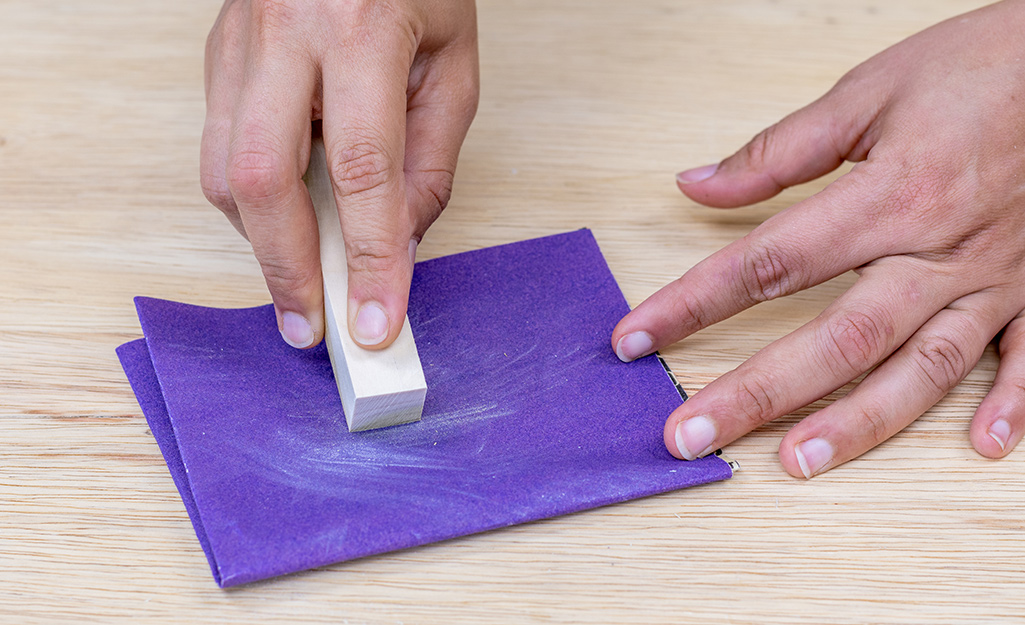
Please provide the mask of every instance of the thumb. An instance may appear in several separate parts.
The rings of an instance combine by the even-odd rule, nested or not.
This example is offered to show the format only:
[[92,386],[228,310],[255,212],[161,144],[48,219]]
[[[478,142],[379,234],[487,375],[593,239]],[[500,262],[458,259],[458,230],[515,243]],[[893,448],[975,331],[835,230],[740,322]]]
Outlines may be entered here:
[[677,174],[677,183],[682,192],[697,203],[720,208],[731,208],[755,203],[773,197],[785,188],[813,180],[837,168],[846,160],[863,160],[868,149],[866,131],[875,117],[858,114],[876,108],[868,106],[863,93],[860,98],[842,81],[834,89],[815,102],[762,131],[737,152],[720,163],[688,170]]

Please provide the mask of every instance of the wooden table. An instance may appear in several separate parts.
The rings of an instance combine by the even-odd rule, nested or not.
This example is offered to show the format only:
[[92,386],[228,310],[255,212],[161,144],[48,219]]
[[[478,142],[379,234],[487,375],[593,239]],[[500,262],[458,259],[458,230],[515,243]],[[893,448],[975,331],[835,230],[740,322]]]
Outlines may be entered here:
[[[968,421],[995,374],[992,348],[964,383],[906,431],[859,460],[808,482],[787,477],[776,460],[778,440],[799,414],[763,428],[727,448],[743,468],[728,482],[345,564],[228,591],[216,588],[174,486],[113,353],[118,344],[141,335],[130,298],[141,294],[217,306],[257,305],[269,299],[249,247],[204,199],[198,186],[198,149],[203,118],[202,53],[218,2],[6,0],[0,16],[0,622],[155,622],[514,623],[519,622],[952,623],[1013,621],[1025,614],[1025,452],[994,463],[975,454],[967,440]],[[481,0],[480,14],[483,91],[479,115],[464,148],[453,203],[422,244],[421,259],[583,227],[592,228],[632,305],[781,208],[822,188],[826,181],[813,182],[754,208],[725,212],[696,207],[674,188],[674,171],[719,160],[768,124],[823,93],[848,67],[927,25],[983,4],[972,0]],[[852,282],[845,276],[804,293],[757,307],[665,351],[685,387],[697,389],[813,316]]]

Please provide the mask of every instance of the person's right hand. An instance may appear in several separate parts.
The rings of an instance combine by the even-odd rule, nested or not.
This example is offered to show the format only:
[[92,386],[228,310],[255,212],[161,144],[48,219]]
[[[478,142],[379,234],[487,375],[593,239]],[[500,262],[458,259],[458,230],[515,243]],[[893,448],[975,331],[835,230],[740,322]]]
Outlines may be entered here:
[[406,309],[416,244],[448,202],[459,149],[476,111],[478,88],[476,20],[474,0],[226,0],[207,42],[206,65],[207,118],[202,140],[201,181],[205,195],[250,242],[264,273],[284,340],[303,349],[318,344],[324,335],[323,296],[316,217],[302,178],[309,161],[312,121],[322,120],[328,164],[346,244],[349,269],[349,326],[355,341],[367,348],[387,347],[400,332]]

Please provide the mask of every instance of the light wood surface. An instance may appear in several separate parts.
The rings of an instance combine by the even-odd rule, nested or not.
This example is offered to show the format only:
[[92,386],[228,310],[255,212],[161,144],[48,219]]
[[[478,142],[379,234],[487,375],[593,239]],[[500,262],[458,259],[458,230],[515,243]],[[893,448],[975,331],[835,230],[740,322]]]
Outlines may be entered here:
[[[217,1],[6,0],[0,16],[0,622],[74,622],[596,623],[1018,623],[1025,614],[1025,452],[995,463],[977,455],[966,440],[969,418],[994,376],[993,350],[955,391],[903,433],[859,460],[808,482],[789,478],[776,462],[777,441],[799,414],[759,430],[726,449],[743,467],[731,481],[309,572],[228,591],[217,589],[165,466],[114,355],[116,345],[141,335],[130,297],[140,294],[216,306],[256,305],[270,301],[248,246],[204,199],[198,186],[198,148],[203,119],[202,57],[205,34],[219,9]],[[483,90],[480,111],[463,150],[453,202],[419,248],[420,259],[590,226],[632,305],[775,212],[823,187],[825,180],[805,185],[754,208],[724,212],[696,207],[674,188],[674,171],[719,160],[765,126],[818,96],[855,63],[932,23],[983,4],[967,0],[482,0],[479,4]],[[815,314],[851,283],[848,275],[804,293],[757,307],[665,351],[684,387],[699,388]]]

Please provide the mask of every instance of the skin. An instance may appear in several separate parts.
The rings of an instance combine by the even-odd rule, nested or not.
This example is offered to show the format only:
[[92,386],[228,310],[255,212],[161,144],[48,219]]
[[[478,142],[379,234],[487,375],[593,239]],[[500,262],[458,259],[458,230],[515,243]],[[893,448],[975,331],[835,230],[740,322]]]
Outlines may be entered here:
[[773,216],[746,236],[706,259],[624,316],[612,334],[612,345],[623,360],[638,358],[763,301],[791,294],[854,269],[858,281],[814,320],[758,352],[739,367],[707,385],[667,418],[664,443],[675,456],[689,459],[712,452],[765,423],[804,407],[870,371],[849,394],[796,423],[780,443],[779,458],[788,474],[808,478],[849,461],[893,436],[941,399],[976,365],[988,343],[999,336],[1000,365],[993,387],[974,414],[969,438],[980,455],[1002,458],[1019,442],[1025,429],[1025,67],[1025,2],[1008,0],[940,24],[906,40],[855,68],[822,98],[770,127],[722,163],[683,172],[677,182],[687,198],[712,207],[730,208],[765,200],[787,187],[818,178],[848,160],[858,164],[819,193]]
[[475,8],[472,0],[227,0],[208,38],[206,56],[207,117],[202,140],[201,183],[207,197],[251,243],[272,296],[283,337],[293,346],[305,348],[318,344],[324,336],[323,296],[316,218],[302,178],[309,161],[312,133],[322,130],[333,187],[347,249],[349,272],[349,323],[354,341],[370,349],[384,348],[395,340],[403,324],[417,243],[448,202],[459,149],[475,113],[479,92]]

